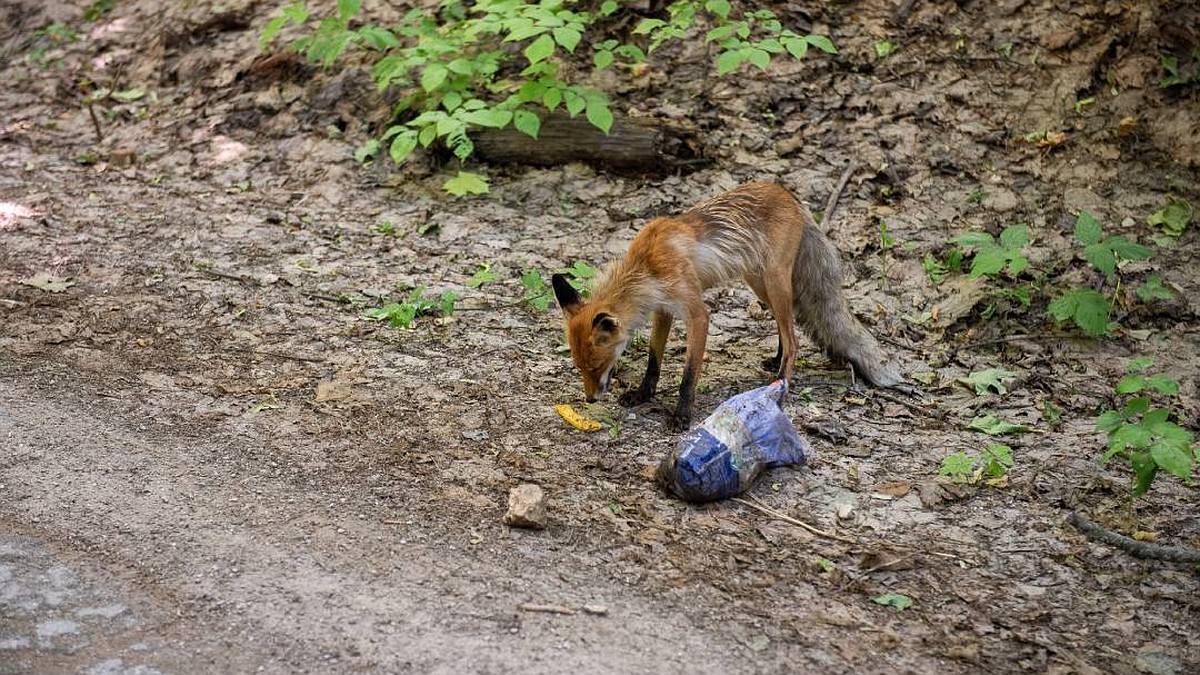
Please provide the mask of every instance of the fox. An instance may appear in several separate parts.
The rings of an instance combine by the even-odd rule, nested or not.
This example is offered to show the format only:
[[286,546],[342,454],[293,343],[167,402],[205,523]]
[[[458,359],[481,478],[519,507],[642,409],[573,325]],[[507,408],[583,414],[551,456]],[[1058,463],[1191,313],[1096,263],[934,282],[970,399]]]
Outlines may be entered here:
[[597,279],[589,299],[584,299],[563,274],[552,274],[552,288],[563,314],[565,335],[574,364],[581,375],[585,399],[593,403],[607,392],[617,363],[635,333],[651,321],[647,368],[638,388],[625,391],[618,401],[627,407],[647,402],[655,395],[670,329],[676,317],[686,325],[686,353],[677,404],[667,424],[674,430],[686,430],[690,424],[695,390],[705,352],[710,314],[703,297],[705,289],[741,278],[772,314],[778,329],[777,353],[762,364],[777,377],[789,383],[797,351],[796,318],[830,359],[849,363],[861,378],[876,386],[904,388],[905,379],[889,361],[877,341],[850,312],[841,285],[842,269],[839,254],[805,207],[789,190],[775,183],[759,182],[743,185],[703,202],[677,216],[654,218],[635,235],[624,258],[609,265]]

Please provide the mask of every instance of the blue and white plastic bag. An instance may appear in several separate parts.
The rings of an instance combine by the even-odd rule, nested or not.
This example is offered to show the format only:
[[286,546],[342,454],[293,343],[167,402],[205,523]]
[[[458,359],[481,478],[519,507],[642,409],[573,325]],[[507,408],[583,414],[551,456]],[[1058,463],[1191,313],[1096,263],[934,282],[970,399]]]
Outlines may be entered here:
[[770,385],[739,394],[725,401],[697,427],[685,433],[671,454],[664,458],[657,470],[657,479],[684,500],[699,502],[728,498],[747,490],[764,470],[781,466],[793,466],[805,464],[810,449],[781,408],[788,389],[785,380],[777,380]]

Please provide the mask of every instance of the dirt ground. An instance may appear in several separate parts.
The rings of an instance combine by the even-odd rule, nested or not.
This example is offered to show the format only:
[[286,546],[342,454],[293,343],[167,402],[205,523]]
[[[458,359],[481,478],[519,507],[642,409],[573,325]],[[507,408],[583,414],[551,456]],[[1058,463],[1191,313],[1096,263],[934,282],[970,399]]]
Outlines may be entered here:
[[[453,200],[437,189],[452,167],[356,165],[352,151],[377,131],[383,105],[355,69],[259,68],[257,37],[274,3],[123,1],[93,22],[81,19],[89,4],[12,1],[0,9],[0,435],[0,672],[474,672],[1183,673],[1200,671],[1200,580],[1194,566],[1146,561],[1086,539],[1064,521],[1075,510],[1116,531],[1156,533],[1159,543],[1200,547],[1196,487],[1166,475],[1142,498],[1129,497],[1129,468],[1100,462],[1105,440],[1093,427],[1131,357],[1146,354],[1181,383],[1180,423],[1198,430],[1197,226],[1123,275],[1161,274],[1176,299],[1118,308],[1115,337],[1093,340],[1048,321],[1043,296],[1029,309],[985,299],[939,319],[964,293],[953,280],[932,284],[921,263],[960,232],[1029,223],[1031,263],[1059,287],[1102,284],[1073,254],[1074,212],[1085,208],[1113,232],[1147,244],[1156,233],[1144,220],[1176,195],[1200,207],[1200,99],[1195,85],[1159,88],[1159,56],[1196,49],[1197,10],[1186,2],[915,2],[909,15],[883,0],[777,7],[798,28],[831,34],[841,53],[717,79],[702,47],[674,47],[655,57],[648,76],[621,86],[617,110],[691,126],[712,164],[661,179],[609,175],[580,165],[543,169],[489,167],[491,195]],[[816,448],[808,467],[772,471],[749,494],[761,504],[839,536],[821,537],[739,501],[691,506],[661,491],[648,472],[676,441],[665,426],[682,357],[670,351],[658,400],[630,411],[609,400],[591,410],[610,430],[585,435],[565,425],[552,406],[582,400],[554,306],[542,312],[524,302],[519,273],[612,260],[644,222],[748,180],[779,180],[819,210],[849,161],[858,163],[828,229],[847,263],[850,303],[910,375],[926,377],[919,397],[848,388],[848,375],[806,344],[787,410]],[[714,320],[698,403],[701,415],[726,397],[766,381],[756,364],[775,347],[772,323],[746,289],[711,292]],[[1032,429],[1006,438],[1015,462],[999,485],[947,486],[934,480],[946,455],[980,452],[992,439],[964,426],[988,412]],[[407,331],[364,319],[363,312],[418,286],[461,296],[452,317],[424,316]],[[510,487],[535,482],[549,493],[550,527],[539,532],[501,525]],[[1015,372],[1004,393],[975,394],[956,379],[989,367]],[[88,81],[143,97],[83,105]],[[1023,140],[1034,132],[1065,132],[1065,141],[1048,148]],[[78,32],[74,42],[35,32],[58,21]],[[634,381],[645,351],[633,349],[618,389]],[[913,599],[903,612],[873,601],[888,592]],[[499,279],[476,289],[466,283],[484,263]],[[24,283],[41,273],[67,287],[48,290]],[[881,60],[872,45],[885,38],[899,49]],[[558,606],[574,613],[528,612],[523,603]],[[896,245],[880,250],[879,220]]]

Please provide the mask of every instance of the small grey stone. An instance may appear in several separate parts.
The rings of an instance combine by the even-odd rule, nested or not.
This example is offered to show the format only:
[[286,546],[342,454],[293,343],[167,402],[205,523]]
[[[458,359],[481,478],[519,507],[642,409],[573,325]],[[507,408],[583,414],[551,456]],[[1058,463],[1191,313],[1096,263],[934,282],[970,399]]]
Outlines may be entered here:
[[539,485],[524,483],[510,489],[508,510],[503,517],[504,524],[514,527],[537,529],[543,529],[546,525],[547,514],[545,493]]

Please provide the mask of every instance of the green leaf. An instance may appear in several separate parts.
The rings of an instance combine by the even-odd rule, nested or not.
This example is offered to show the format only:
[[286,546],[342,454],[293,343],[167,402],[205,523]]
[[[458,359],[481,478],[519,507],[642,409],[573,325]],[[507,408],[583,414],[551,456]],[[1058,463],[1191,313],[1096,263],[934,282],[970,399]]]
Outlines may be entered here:
[[1151,256],[1151,252],[1149,248],[1132,242],[1120,236],[1114,236],[1105,240],[1105,242],[1113,253],[1120,258],[1126,260],[1148,260]]
[[586,116],[589,122],[601,130],[608,135],[614,121],[614,117],[607,104],[602,98],[592,98],[587,100],[586,107]]
[[1048,312],[1056,321],[1060,322],[1064,321],[1073,316],[1078,306],[1078,300],[1070,291],[1048,305]]
[[1008,391],[1002,382],[1008,380],[1015,378],[1015,373],[1002,369],[987,369],[972,373],[964,378],[959,378],[958,381],[974,387],[976,395],[981,396],[986,394],[989,388],[994,389],[999,396],[1004,394]]
[[1192,219],[1193,214],[1191,204],[1184,200],[1175,200],[1162,209],[1156,212],[1147,218],[1148,224],[1161,227],[1164,233],[1172,237],[1177,237],[1182,234]]
[[897,611],[902,611],[913,606],[913,600],[908,596],[900,594],[888,593],[873,598],[873,602],[880,605],[891,607]]
[[466,284],[469,288],[476,289],[488,283],[494,282],[499,278],[495,273],[490,270],[490,265],[484,262],[479,269],[469,278]]
[[1105,411],[1095,419],[1095,427],[1097,431],[1106,432],[1112,431],[1123,423],[1124,419],[1120,412],[1113,410]]
[[727,19],[731,10],[731,6],[728,0],[707,0],[705,3],[705,9],[710,12],[723,19]]
[[444,183],[443,188],[452,195],[461,196],[468,194],[486,194],[489,190],[488,182],[481,175],[469,172],[459,171],[456,177],[449,180]]
[[371,139],[355,150],[354,156],[357,163],[362,164],[376,156],[380,148],[380,141],[377,139]]
[[739,50],[730,50],[722,53],[717,59],[718,75],[725,75],[737,69],[743,61],[743,56]]
[[1111,275],[1115,273],[1116,269],[1116,258],[1112,251],[1106,242],[1086,245],[1082,256],[1094,267],[1107,275]]
[[985,433],[989,435],[1002,435],[1012,433],[1024,433],[1029,429],[1024,425],[1010,423],[1005,421],[994,415],[990,415],[976,417],[969,423],[967,428]]
[[442,85],[447,79],[449,72],[445,65],[438,63],[433,63],[426,66],[420,77],[420,85],[425,92],[432,92]]
[[1148,490],[1154,479],[1159,468],[1157,463],[1149,452],[1133,453],[1130,457],[1131,466],[1135,472],[1135,476],[1132,487],[1132,495],[1137,496],[1145,494]]
[[1163,285],[1162,277],[1158,275],[1152,275],[1147,277],[1145,283],[1135,288],[1136,295],[1144,302],[1150,302],[1154,300],[1169,300],[1174,297],[1174,293]]
[[1104,335],[1108,333],[1108,312],[1109,304],[1107,299],[1101,294],[1090,289],[1076,289],[1080,291],[1078,295],[1078,304],[1073,317],[1076,324],[1087,333],[1094,336]]
[[547,34],[543,34],[536,40],[527,46],[523,52],[525,56],[531,64],[540,62],[552,55],[555,49],[555,43],[554,38]]
[[964,453],[960,452],[948,456],[944,458],[939,469],[939,475],[949,477],[953,479],[960,480],[969,477],[978,462],[977,458],[969,456]]
[[562,100],[563,92],[560,88],[554,87],[547,88],[543,97],[543,104],[548,110],[553,111],[559,104]]
[[358,32],[368,46],[381,51],[394,48],[401,46],[400,42],[390,30],[378,26],[370,25],[359,28]]
[[581,35],[577,29],[567,26],[564,26],[553,29],[553,33],[554,39],[558,44],[572,54],[580,41]]
[[568,112],[572,117],[580,113],[587,107],[588,103],[586,99],[575,91],[568,89],[562,91],[566,107]]
[[[1008,265],[1008,271],[1010,275],[1015,277],[1028,268],[1028,260],[1019,254],[1012,257]],[[1028,299],[1024,304],[1029,305]]]
[[1141,450],[1148,448],[1151,442],[1152,436],[1148,429],[1139,424],[1124,424],[1109,434],[1110,447],[1118,447],[1122,449],[1131,448]]
[[1028,242],[1029,238],[1029,230],[1028,225],[1022,223],[1006,227],[1001,233],[999,238],[1001,247],[1014,251],[1018,251],[1024,247]]
[[1102,232],[1099,222],[1089,213],[1081,210],[1077,216],[1075,227],[1075,237],[1082,243],[1086,245],[1096,244],[1101,240]]
[[1152,376],[1146,379],[1146,386],[1163,394],[1170,395],[1175,395],[1179,393],[1179,386],[1177,382],[1167,375],[1160,374]]
[[1147,356],[1140,356],[1130,359],[1126,366],[1126,370],[1129,372],[1140,372],[1145,370],[1154,365],[1154,358]]
[[834,54],[838,52],[832,41],[827,36],[819,35],[808,35],[803,39],[810,45],[826,53]]
[[513,115],[513,125],[519,131],[535,139],[537,138],[540,128],[540,118],[535,114],[527,110],[517,109]]
[[895,51],[897,47],[894,44],[887,41],[876,41],[873,46],[878,59],[884,59]]
[[1009,259],[1007,252],[1002,248],[994,246],[982,248],[974,255],[969,276],[975,278],[982,276],[994,276],[1002,270]]
[[1125,420],[1131,420],[1145,413],[1149,410],[1150,398],[1146,396],[1140,396],[1131,399],[1127,402],[1123,410],[1123,415]]
[[115,91],[110,94],[110,97],[115,100],[121,102],[131,102],[139,100],[145,96],[145,90],[138,88],[120,91]]
[[1177,445],[1168,443],[1155,443],[1150,448],[1150,453],[1158,467],[1180,478],[1186,479],[1190,478],[1193,460],[1192,455],[1186,448],[1182,448]]
[[337,7],[337,11],[338,17],[343,24],[347,22],[352,17],[359,13],[360,9],[360,0],[338,0]]
[[1146,382],[1146,378],[1141,375],[1130,375],[1121,379],[1117,384],[1114,391],[1119,394],[1128,394],[1138,392],[1145,388]]
[[599,13],[603,16],[609,16],[616,12],[619,8],[618,3],[614,0],[606,0],[600,5]]
[[593,59],[595,69],[600,70],[606,68],[613,63],[614,59],[613,52],[605,50],[595,52]]
[[422,147],[429,147],[436,138],[438,134],[436,125],[431,124],[422,128],[419,133],[418,140]]
[[412,130],[408,130],[398,135],[393,139],[389,148],[389,153],[395,164],[399,165],[404,162],[415,148],[417,143],[418,133]]
[[708,31],[705,36],[705,43],[719,42],[732,36],[735,31],[735,27],[732,25],[726,24],[724,25],[718,26]]
[[660,28],[667,25],[665,21],[658,19],[648,18],[641,21],[634,30],[634,34],[648,34],[656,29]]
[[803,59],[806,55],[809,43],[805,39],[794,38],[784,38],[782,42],[789,54],[798,60]]
[[753,48],[749,50],[749,55],[748,59],[752,65],[753,65],[764,71],[768,68],[771,60],[770,54],[765,50],[758,48]]
[[1013,466],[1012,450],[1010,446],[1003,444],[992,444],[987,447],[984,452],[982,458],[986,464],[984,471],[987,475],[996,478],[1002,477],[1006,472],[1007,469]]

